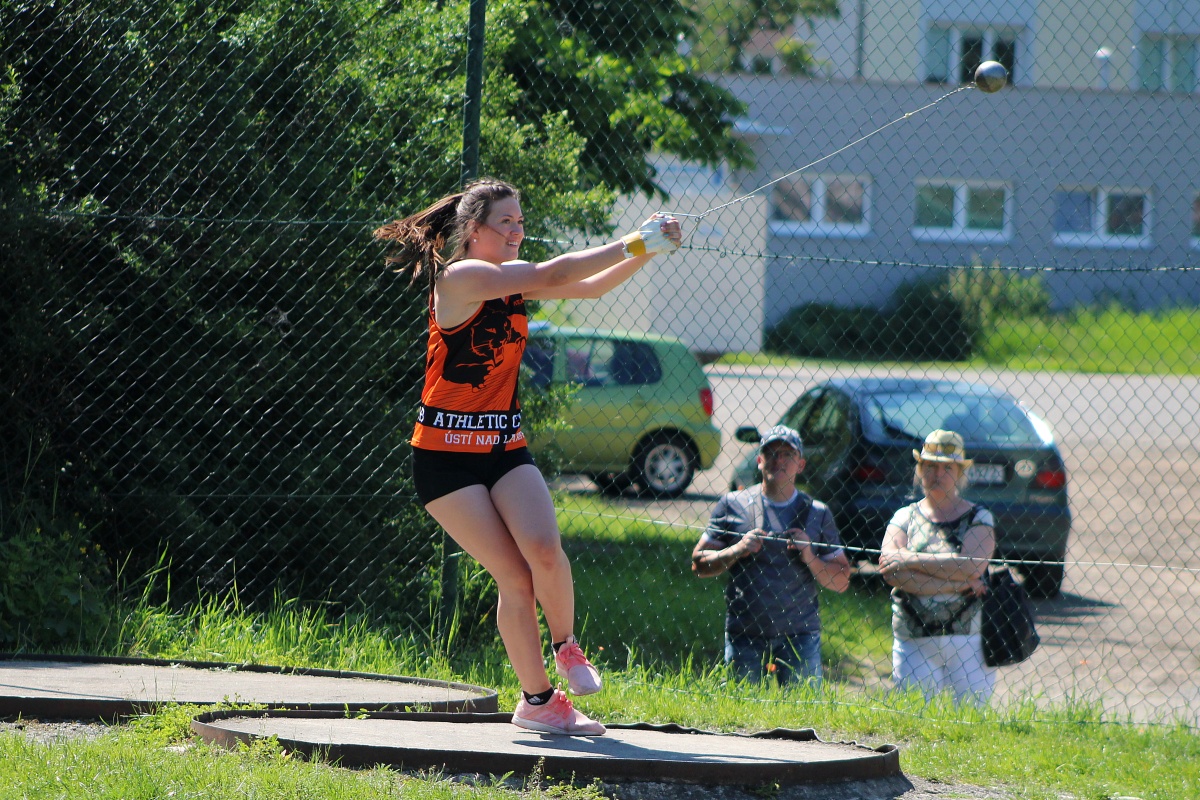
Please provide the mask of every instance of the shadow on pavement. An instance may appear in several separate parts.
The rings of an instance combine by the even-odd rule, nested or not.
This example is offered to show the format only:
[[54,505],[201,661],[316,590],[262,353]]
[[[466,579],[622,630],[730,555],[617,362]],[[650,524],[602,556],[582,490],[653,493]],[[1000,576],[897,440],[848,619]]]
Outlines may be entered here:
[[1082,625],[1087,621],[1104,615],[1108,609],[1116,608],[1119,604],[1096,598],[1063,592],[1058,598],[1035,600],[1033,602],[1038,622],[1043,623],[1066,625]]

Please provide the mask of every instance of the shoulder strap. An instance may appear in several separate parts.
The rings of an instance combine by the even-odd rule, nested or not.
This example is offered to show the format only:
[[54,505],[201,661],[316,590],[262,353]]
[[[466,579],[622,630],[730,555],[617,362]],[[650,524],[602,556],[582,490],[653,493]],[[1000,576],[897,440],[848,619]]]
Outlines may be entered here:
[[752,486],[748,491],[748,513],[750,518],[751,530],[762,529],[764,513],[763,503],[765,502],[763,493],[760,485]]
[[[820,515],[817,510],[817,503],[815,499],[802,493],[802,496],[807,498],[809,505],[806,517],[802,528],[812,543],[818,543],[820,530]],[[819,557],[823,550],[814,546],[812,551]],[[796,527],[799,520],[799,514],[797,514],[790,527]],[[802,563],[802,558],[798,550],[793,553],[796,559]]]
[[803,529],[808,536],[815,541],[814,536],[820,533],[821,519],[824,513],[818,513],[818,505],[816,500],[810,497],[807,518]]

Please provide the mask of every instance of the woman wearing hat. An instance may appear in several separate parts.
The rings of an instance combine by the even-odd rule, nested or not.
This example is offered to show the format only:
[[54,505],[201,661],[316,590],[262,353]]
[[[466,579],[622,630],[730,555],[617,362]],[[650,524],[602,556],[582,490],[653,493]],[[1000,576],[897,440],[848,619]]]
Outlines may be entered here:
[[919,687],[927,699],[944,690],[951,689],[956,702],[969,699],[979,705],[986,704],[994,688],[994,671],[985,665],[982,650],[980,597],[985,591],[985,573],[995,545],[994,518],[987,509],[962,498],[960,492],[972,461],[966,458],[963,437],[953,431],[937,430],[928,435],[920,451],[913,450],[916,461],[915,480],[925,495],[921,500],[897,511],[886,529],[879,562],[881,575],[893,587],[893,676],[898,688]]

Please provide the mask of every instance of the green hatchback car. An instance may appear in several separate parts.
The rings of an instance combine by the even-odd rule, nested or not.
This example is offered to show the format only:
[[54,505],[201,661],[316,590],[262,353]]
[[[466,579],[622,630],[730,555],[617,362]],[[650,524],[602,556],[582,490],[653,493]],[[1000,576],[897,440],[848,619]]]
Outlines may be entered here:
[[697,469],[709,469],[720,451],[721,435],[712,423],[713,394],[700,364],[683,343],[673,338],[644,333],[553,326],[532,320],[523,363],[526,380],[537,387],[566,382],[579,386],[566,413],[567,428],[543,433],[529,441],[534,452],[551,452],[563,462],[563,472],[588,475],[605,492],[619,493],[632,484],[648,496],[663,498],[679,497],[690,484]]

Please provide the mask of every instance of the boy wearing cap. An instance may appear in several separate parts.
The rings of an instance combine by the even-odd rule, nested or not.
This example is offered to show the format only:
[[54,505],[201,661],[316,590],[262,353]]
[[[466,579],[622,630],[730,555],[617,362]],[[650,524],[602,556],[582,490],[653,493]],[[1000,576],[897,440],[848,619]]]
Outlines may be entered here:
[[805,466],[801,438],[794,429],[778,425],[762,435],[757,459],[763,483],[722,497],[713,510],[709,525],[692,552],[692,569],[700,577],[713,577],[728,572],[725,659],[739,677],[757,682],[767,673],[773,673],[782,685],[796,677],[821,679],[818,584],[839,593],[848,587],[850,571],[831,512],[826,505],[797,490],[794,482]]

